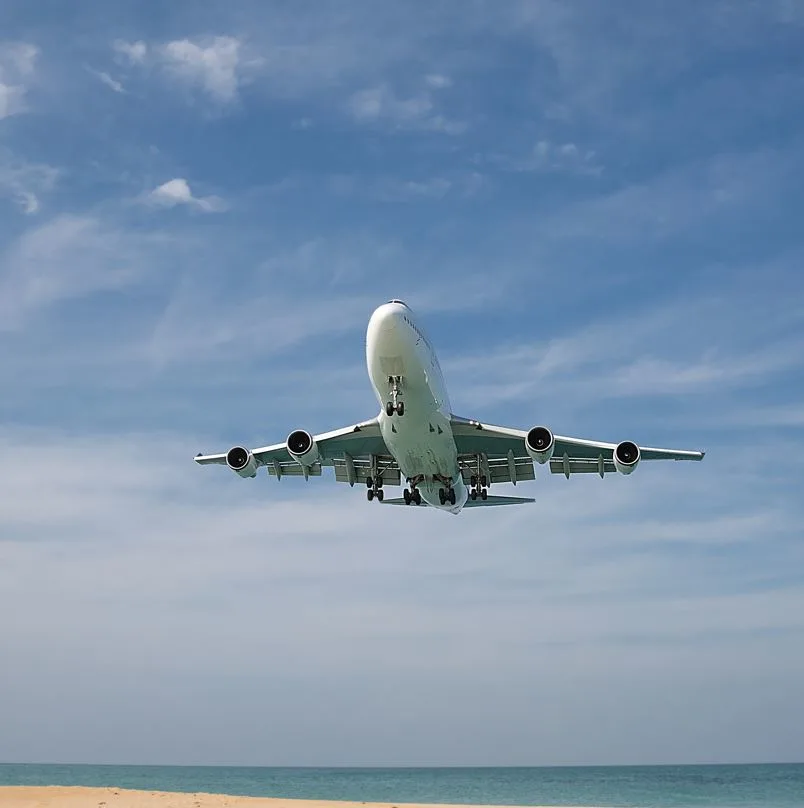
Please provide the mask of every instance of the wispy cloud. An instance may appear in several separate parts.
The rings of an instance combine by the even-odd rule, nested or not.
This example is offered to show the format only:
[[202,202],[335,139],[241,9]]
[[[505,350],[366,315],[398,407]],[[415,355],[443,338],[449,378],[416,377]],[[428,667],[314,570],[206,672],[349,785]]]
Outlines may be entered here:
[[548,140],[540,140],[533,147],[530,153],[522,157],[515,157],[503,155],[492,155],[487,159],[507,170],[527,172],[562,173],[599,176],[603,170],[603,166],[598,163],[594,150],[580,148],[573,142],[555,143]]
[[119,290],[140,279],[148,264],[144,259],[143,247],[152,236],[142,239],[123,229],[107,224],[96,217],[61,215],[25,231],[0,257],[0,329],[16,330],[25,326],[30,318],[62,302],[80,299],[96,292]]
[[39,49],[30,43],[18,42],[0,44],[0,120],[9,116],[21,113],[25,110],[26,81],[30,78],[34,71],[36,60],[39,54]]
[[[430,91],[422,91],[407,97],[399,97],[389,85],[384,84],[365,89],[354,94],[349,101],[349,110],[358,123],[386,125],[394,129],[424,130],[453,135],[464,133],[468,125],[464,122],[450,119],[438,110]],[[439,87],[448,86],[440,83]]]
[[99,71],[87,68],[90,73],[95,76],[105,85],[116,93],[124,94],[126,91],[122,83],[114,78],[108,73],[104,71]]
[[38,213],[40,209],[40,197],[54,189],[60,172],[54,167],[43,164],[33,164],[17,158],[11,153],[0,149],[0,193],[9,195],[18,206],[22,212],[29,215]]

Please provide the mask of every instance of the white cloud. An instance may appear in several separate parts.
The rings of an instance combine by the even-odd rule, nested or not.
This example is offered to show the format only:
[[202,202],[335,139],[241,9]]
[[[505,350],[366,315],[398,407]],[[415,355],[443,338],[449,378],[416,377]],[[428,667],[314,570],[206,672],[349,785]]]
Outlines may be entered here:
[[[511,764],[499,747],[514,732],[525,747],[519,754],[549,762],[581,762],[584,754],[605,761],[682,757],[712,713],[759,697],[755,682],[772,676],[787,711],[801,703],[802,652],[802,587],[784,577],[804,561],[795,536],[801,518],[795,497],[776,510],[762,502],[763,487],[741,483],[746,505],[731,517],[705,512],[692,519],[710,494],[736,482],[700,465],[649,468],[626,479],[539,479],[551,492],[532,507],[467,511],[456,519],[425,509],[386,509],[327,476],[311,480],[238,479],[224,467],[198,468],[191,461],[196,448],[223,448],[186,434],[101,434],[0,429],[0,481],[5,497],[0,610],[17,616],[0,624],[0,643],[6,652],[0,757],[64,757],[62,742],[26,730],[46,708],[48,721],[70,726],[74,710],[100,716],[101,730],[70,735],[73,759],[144,761],[155,754],[174,762],[257,761],[339,763],[461,759],[460,735],[484,727],[465,754]],[[760,712],[749,733],[714,723],[719,748],[741,735],[741,749],[754,750],[771,727],[778,731],[777,713]],[[683,725],[657,747],[644,741],[645,711],[661,727],[682,713]],[[599,731],[601,694],[616,695],[617,733]],[[158,707],[168,731],[155,734],[151,704],[159,691],[181,694]],[[206,730],[202,744],[187,734],[188,719],[201,709]],[[369,729],[379,720],[397,729],[378,746]],[[61,697],[42,706],[41,695],[56,681]],[[656,707],[655,691],[677,694],[672,704]],[[299,719],[299,714],[315,715],[315,732]],[[129,729],[123,736],[111,729],[123,721]],[[421,732],[439,742],[421,746]],[[723,682],[734,690],[723,702]],[[208,711],[213,686],[217,709]]]
[[201,44],[187,39],[171,41],[160,48],[160,54],[166,67],[176,78],[190,86],[200,85],[213,99],[222,102],[232,102],[236,97],[240,81],[241,59],[241,44],[238,39],[227,36],[219,36]]
[[25,111],[25,97],[27,88],[24,82],[32,75],[39,52],[37,47],[28,43],[6,43],[0,45],[0,119],[15,115]]
[[151,191],[147,198],[150,203],[162,207],[173,207],[177,205],[186,205],[208,213],[215,212],[221,212],[227,209],[226,203],[219,197],[212,195],[204,197],[198,197],[194,196],[186,179],[182,178],[174,178],[164,183]]
[[397,129],[428,130],[454,135],[460,134],[466,130],[466,123],[449,119],[437,111],[431,96],[428,92],[422,92],[407,98],[400,98],[386,83],[372,88],[365,89],[353,94],[349,102],[349,109],[355,120],[361,123],[375,123],[386,124]]
[[192,90],[200,89],[217,103],[226,105],[236,101],[240,87],[262,63],[261,59],[246,55],[245,44],[239,39],[229,35],[195,39],[184,38],[161,43],[148,44],[142,41],[130,43],[118,40],[112,46],[120,58],[130,65],[144,68],[157,66],[173,84]]
[[130,43],[122,40],[116,40],[112,45],[114,51],[121,57],[130,64],[143,64],[148,53],[148,47],[144,41],[138,41]]

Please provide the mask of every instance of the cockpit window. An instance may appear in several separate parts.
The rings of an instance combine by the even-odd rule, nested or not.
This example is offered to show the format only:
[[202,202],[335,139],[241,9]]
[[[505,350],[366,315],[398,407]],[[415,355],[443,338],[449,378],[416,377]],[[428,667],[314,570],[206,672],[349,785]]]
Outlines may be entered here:
[[407,308],[409,308],[405,302],[401,300],[395,299],[394,299],[387,302],[392,303],[403,305]]

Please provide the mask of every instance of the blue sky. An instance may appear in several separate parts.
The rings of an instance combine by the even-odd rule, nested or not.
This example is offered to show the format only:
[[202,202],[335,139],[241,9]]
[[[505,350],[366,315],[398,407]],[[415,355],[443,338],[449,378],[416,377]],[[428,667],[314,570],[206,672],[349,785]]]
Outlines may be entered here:
[[[804,14],[796,2],[731,3],[417,2],[396,5],[348,0],[336,3],[73,3],[69,12],[29,2],[5,11],[0,54],[0,470],[0,760],[279,764],[424,763],[558,764],[804,760],[804,505],[804,281],[802,277]],[[526,490],[539,500],[532,508],[475,510],[458,516],[369,506],[362,491],[324,480],[248,480],[191,463],[194,453],[282,440],[294,427],[323,431],[376,414],[364,364],[365,325],[373,307],[394,296],[408,300],[432,335],[458,414],[526,428],[540,422],[563,434],[708,450],[704,464],[646,464],[628,478],[551,477],[542,471]]]

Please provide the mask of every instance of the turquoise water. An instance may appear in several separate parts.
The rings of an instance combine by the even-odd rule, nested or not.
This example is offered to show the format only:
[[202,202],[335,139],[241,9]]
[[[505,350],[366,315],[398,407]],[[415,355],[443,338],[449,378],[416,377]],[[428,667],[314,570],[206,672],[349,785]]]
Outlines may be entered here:
[[187,792],[206,792],[242,795],[403,803],[412,802],[569,806],[593,806],[609,808],[804,808],[804,764],[607,767],[451,768],[302,768],[119,766],[0,764],[0,785],[84,785]]

